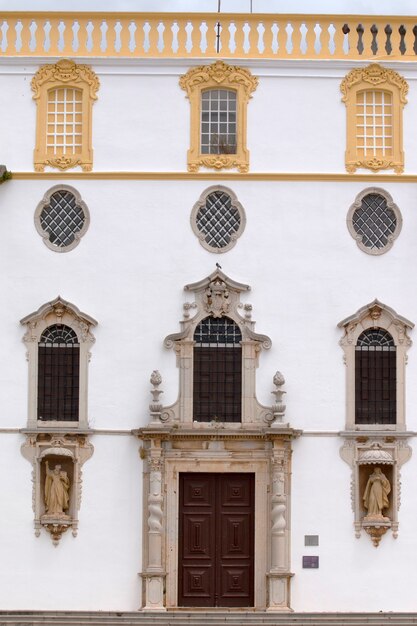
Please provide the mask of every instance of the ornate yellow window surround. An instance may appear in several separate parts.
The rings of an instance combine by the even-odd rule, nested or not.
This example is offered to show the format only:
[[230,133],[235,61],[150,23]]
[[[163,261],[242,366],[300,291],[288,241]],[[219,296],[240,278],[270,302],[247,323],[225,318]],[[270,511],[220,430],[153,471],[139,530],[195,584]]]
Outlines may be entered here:
[[99,87],[99,79],[89,66],[79,64],[67,59],[63,59],[54,64],[42,66],[36,73],[31,82],[31,86],[37,106],[36,143],[34,153],[34,171],[43,172],[46,165],[64,170],[80,165],[83,171],[91,171],[93,161],[92,138],[92,106],[97,97],[97,91]]
[[408,84],[403,77],[393,70],[384,68],[378,64],[372,64],[364,68],[357,68],[350,71],[341,83],[342,101],[346,103],[347,113],[347,144],[345,156],[345,164],[348,172],[353,173],[359,168],[371,169],[376,172],[382,169],[393,169],[398,174],[403,173],[404,165],[402,115],[404,105],[407,103]]
[[[190,145],[187,157],[189,172],[197,172],[201,166],[218,170],[230,168],[236,168],[242,173],[248,172],[249,166],[249,152],[246,146],[247,122],[247,105],[253,91],[257,88],[258,79],[247,70],[241,67],[229,65],[222,61],[218,61],[210,65],[193,68],[180,78],[180,87],[186,91],[191,106]],[[217,141],[217,150],[221,153],[202,153],[202,128],[201,115],[203,94],[211,90],[222,90],[236,93],[236,145],[230,146],[226,144],[219,147],[221,142]]]

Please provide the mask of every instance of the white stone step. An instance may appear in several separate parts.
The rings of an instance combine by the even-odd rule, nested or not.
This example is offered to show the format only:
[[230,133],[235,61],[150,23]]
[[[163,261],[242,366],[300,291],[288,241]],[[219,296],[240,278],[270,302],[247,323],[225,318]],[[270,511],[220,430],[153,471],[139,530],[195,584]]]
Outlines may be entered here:
[[417,613],[297,613],[275,614],[263,612],[230,611],[216,610],[214,611],[175,611],[163,613],[135,612],[68,612],[28,611],[0,611],[0,626],[135,626],[228,626],[297,626],[417,626]]

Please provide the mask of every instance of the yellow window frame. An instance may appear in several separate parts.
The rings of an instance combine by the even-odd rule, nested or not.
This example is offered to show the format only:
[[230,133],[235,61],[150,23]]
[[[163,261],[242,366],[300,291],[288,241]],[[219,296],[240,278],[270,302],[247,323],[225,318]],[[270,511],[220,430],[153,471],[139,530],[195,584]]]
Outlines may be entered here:
[[[197,172],[202,167],[218,170],[236,168],[243,173],[249,171],[249,151],[247,147],[247,106],[252,93],[256,90],[258,83],[258,78],[252,75],[249,70],[236,66],[229,65],[222,61],[217,61],[213,64],[193,68],[180,78],[180,87],[185,90],[190,101],[190,147],[187,154],[188,171]],[[221,89],[235,91],[237,96],[236,125],[236,151],[232,154],[201,154],[201,93],[211,89]]]
[[[100,84],[97,75],[89,66],[78,64],[68,59],[63,59],[54,64],[44,65],[37,71],[31,82],[31,88],[34,93],[33,98],[37,105],[36,140],[34,155],[34,165],[35,171],[42,172],[48,166],[64,170],[78,166],[84,171],[91,171],[93,162],[92,135],[92,106],[97,97],[97,93]],[[47,135],[48,119],[48,98],[50,92],[60,88],[77,90],[81,92],[81,115],[82,119],[81,138],[81,150],[75,154],[71,152],[59,154],[54,156],[48,153]]]
[[[385,68],[377,64],[372,64],[364,68],[358,68],[351,70],[343,80],[340,87],[343,96],[342,101],[346,104],[347,114],[347,137],[345,157],[346,170],[350,173],[354,173],[357,168],[365,168],[376,172],[382,169],[393,169],[398,175],[404,171],[403,126],[402,115],[404,106],[407,102],[408,85],[405,79],[393,70]],[[361,92],[383,92],[391,95],[391,147],[391,155],[378,154],[370,156],[359,153],[357,138],[357,110],[358,96]]]

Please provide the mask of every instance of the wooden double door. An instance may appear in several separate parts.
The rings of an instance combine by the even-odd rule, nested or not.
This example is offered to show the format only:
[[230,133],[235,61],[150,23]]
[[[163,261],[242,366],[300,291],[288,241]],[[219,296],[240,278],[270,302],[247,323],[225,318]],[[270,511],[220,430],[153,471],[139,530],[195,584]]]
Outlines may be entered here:
[[254,605],[254,474],[238,473],[180,473],[179,513],[179,556],[178,605],[190,607],[249,607]]

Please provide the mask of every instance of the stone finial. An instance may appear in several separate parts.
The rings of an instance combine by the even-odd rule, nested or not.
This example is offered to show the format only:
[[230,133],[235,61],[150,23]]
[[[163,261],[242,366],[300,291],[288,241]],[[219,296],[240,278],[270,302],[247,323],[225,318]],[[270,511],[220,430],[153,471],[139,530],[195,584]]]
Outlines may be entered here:
[[164,392],[158,388],[162,381],[162,376],[158,370],[154,370],[151,375],[150,382],[153,387],[151,390],[152,397],[152,401],[149,406],[152,422],[156,423],[160,422],[161,415],[162,405],[159,401],[159,396]]
[[283,395],[287,392],[282,389],[282,387],[285,383],[285,378],[281,372],[277,371],[273,378],[273,382],[276,388],[270,393],[275,394],[275,402],[273,406],[273,414],[274,418],[272,424],[283,424],[283,419],[285,414],[286,406],[283,402]]

